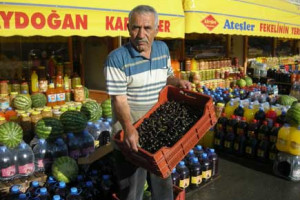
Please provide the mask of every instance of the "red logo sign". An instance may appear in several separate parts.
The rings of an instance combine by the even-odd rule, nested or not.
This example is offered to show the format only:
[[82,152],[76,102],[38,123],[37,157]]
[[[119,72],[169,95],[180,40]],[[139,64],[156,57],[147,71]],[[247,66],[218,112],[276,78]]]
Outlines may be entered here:
[[212,15],[210,15],[208,16],[201,21],[204,26],[209,30],[211,31],[219,24]]

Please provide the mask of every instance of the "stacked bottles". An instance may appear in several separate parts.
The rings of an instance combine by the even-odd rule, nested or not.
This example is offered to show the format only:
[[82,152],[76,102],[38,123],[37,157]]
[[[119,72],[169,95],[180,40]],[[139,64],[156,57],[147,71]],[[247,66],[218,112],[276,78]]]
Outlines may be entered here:
[[0,181],[4,181],[11,180],[16,176],[16,166],[13,153],[12,153],[10,149],[5,146],[1,146],[0,149]]

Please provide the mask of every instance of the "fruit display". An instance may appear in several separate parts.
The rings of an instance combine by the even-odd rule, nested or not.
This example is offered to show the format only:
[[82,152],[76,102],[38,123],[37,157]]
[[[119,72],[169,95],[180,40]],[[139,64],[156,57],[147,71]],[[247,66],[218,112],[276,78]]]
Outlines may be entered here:
[[29,95],[21,94],[18,95],[14,98],[13,103],[14,108],[21,110],[26,110],[30,109],[32,105],[32,101]]
[[287,122],[292,125],[296,126],[296,127],[300,125],[300,103],[293,103],[291,107],[287,112],[286,117]]
[[63,156],[58,158],[57,158],[52,165],[52,175],[59,181],[65,181],[63,182],[68,183],[70,182],[76,178],[78,174],[78,166],[76,162],[73,158],[67,156]]
[[47,100],[46,96],[42,93],[35,93],[37,94],[33,94],[31,95],[32,105],[33,108],[37,108],[44,107],[46,105],[47,101]]
[[64,131],[63,126],[60,120],[57,119],[52,117],[44,117],[38,121],[35,127],[35,134],[39,137],[37,138],[50,139],[55,139],[63,134]]
[[66,111],[60,116],[60,120],[63,125],[64,129],[64,130],[66,133],[71,132],[75,133],[83,131],[87,125],[88,120],[86,116],[82,112],[78,111]]
[[142,123],[137,129],[139,133],[139,143],[142,148],[152,153],[154,153],[162,147],[165,146],[170,147],[174,145],[197,121],[201,117],[203,113],[195,110],[190,107],[182,102],[169,101],[158,108],[155,112],[150,115],[150,117],[145,119]]
[[7,122],[1,125],[0,126],[0,144],[3,145],[4,145],[10,148],[14,148],[19,145],[22,140],[23,136],[23,131],[21,127],[21,126],[14,122]]
[[280,95],[278,99],[278,103],[282,105],[289,106],[290,106],[294,103],[292,102],[298,101],[295,97],[287,95]]
[[99,119],[102,115],[102,107],[95,101],[88,101],[84,103],[81,107],[80,111],[85,114],[88,120],[91,121],[95,121]]
[[104,117],[112,117],[112,112],[111,103],[111,99],[108,99],[106,100],[101,103],[102,111],[103,118]]

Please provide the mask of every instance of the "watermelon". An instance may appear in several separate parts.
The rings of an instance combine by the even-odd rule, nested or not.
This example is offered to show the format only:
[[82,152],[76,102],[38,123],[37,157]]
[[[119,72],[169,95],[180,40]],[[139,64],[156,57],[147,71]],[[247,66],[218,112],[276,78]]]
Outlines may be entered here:
[[112,117],[111,101],[111,99],[106,99],[108,100],[103,101],[101,105],[102,109],[102,115],[105,117]]
[[46,96],[42,93],[37,93],[32,95],[31,94],[32,106],[32,107],[36,108],[43,107],[46,105],[47,101],[47,100]]
[[286,115],[286,119],[288,123],[294,126],[299,126],[300,124],[300,103],[294,102],[291,107],[287,112]]
[[289,106],[290,106],[294,103],[292,102],[296,102],[298,101],[297,98],[293,97],[294,96],[284,95],[280,95],[279,100],[278,98],[278,103],[282,105]]
[[86,100],[88,97],[89,99],[89,91],[87,87],[84,87],[84,92]]
[[44,117],[38,121],[35,127],[35,134],[39,137],[37,138],[50,139],[55,139],[63,134],[64,130],[61,121],[53,117]]
[[95,101],[88,101],[84,103],[81,107],[80,111],[85,114],[88,120],[91,121],[95,121],[99,119],[102,115],[102,107]]
[[52,175],[57,179],[55,180],[66,182],[64,183],[68,183],[75,179],[78,175],[78,170],[79,172],[78,166],[76,162],[73,158],[67,156],[63,156],[54,160],[54,161],[52,165]]
[[0,143],[1,145],[5,145],[10,148],[14,148],[19,145],[23,138],[23,131],[21,127],[21,126],[14,122],[10,121],[0,125]]
[[32,103],[31,99],[29,95],[21,94],[20,94],[16,96],[13,101],[13,107],[19,110],[27,110],[31,108]]
[[86,116],[82,112],[78,111],[65,111],[60,117],[60,121],[62,122],[64,129],[65,133],[71,132],[75,133],[80,132],[84,130],[87,124],[88,120]]

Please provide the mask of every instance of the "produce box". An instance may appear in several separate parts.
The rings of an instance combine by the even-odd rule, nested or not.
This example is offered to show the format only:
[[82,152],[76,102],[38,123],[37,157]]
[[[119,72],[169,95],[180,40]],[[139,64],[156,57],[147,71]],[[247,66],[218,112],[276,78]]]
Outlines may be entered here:
[[88,164],[92,164],[93,162],[98,160],[103,157],[109,153],[113,151],[113,147],[111,143],[108,143],[108,144],[101,146],[98,148],[96,148],[94,152],[87,157],[82,157],[78,159],[78,163],[79,165]]
[[144,119],[149,118],[149,116],[163,104],[169,101],[176,101],[180,102],[184,101],[186,103],[194,109],[203,110],[203,114],[201,118],[184,134],[184,136],[171,147],[163,147],[153,154],[139,147],[137,152],[130,151],[127,147],[123,142],[124,133],[125,132],[121,131],[115,135],[113,139],[127,159],[136,165],[142,167],[159,176],[163,178],[168,177],[171,173],[172,169],[178,164],[199,141],[204,135],[217,121],[214,107],[212,98],[208,96],[199,93],[177,88],[172,86],[166,86],[160,93],[158,101],[151,110],[146,113],[142,118],[137,121],[134,125],[137,129]]

